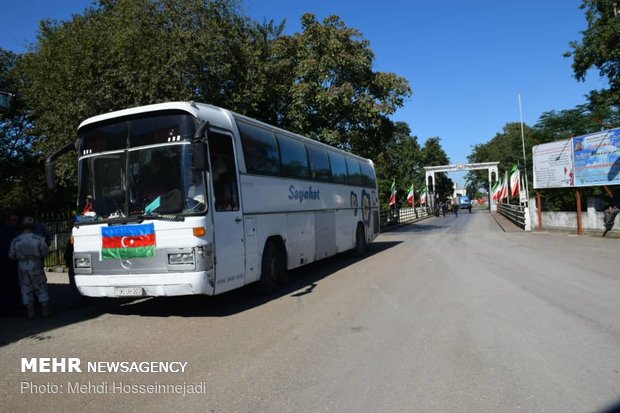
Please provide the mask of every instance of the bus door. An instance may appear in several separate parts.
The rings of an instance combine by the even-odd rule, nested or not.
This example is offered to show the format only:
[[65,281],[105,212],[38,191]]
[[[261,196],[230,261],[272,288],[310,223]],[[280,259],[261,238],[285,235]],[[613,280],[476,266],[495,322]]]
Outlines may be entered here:
[[210,168],[211,172],[211,210],[213,215],[214,229],[215,275],[215,294],[244,286],[245,252],[242,213],[240,206],[238,178],[238,171],[234,154],[232,135],[214,132],[210,132],[208,140]]

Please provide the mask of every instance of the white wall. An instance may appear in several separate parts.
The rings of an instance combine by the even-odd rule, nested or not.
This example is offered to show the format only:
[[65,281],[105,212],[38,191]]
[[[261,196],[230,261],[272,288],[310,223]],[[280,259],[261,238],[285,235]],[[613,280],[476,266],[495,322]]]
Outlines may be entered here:
[[[577,229],[577,212],[554,212],[542,211],[542,229],[548,228]],[[587,198],[587,211],[582,211],[581,215],[583,230],[604,230],[603,219],[603,212],[599,212],[595,210],[595,206],[601,202],[600,198]],[[530,198],[530,214],[532,222],[532,229],[535,230],[538,228],[538,212],[536,198]]]

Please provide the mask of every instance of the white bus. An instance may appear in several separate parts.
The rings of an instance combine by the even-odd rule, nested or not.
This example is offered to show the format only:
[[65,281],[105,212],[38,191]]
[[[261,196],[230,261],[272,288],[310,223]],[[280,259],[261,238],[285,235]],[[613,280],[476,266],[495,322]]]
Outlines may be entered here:
[[[82,295],[95,297],[188,295],[193,294],[218,294],[255,282],[261,291],[271,291],[286,277],[289,270],[347,250],[362,253],[379,232],[379,208],[374,168],[371,161],[215,106],[190,102],[171,102],[129,109],[92,117],[81,123],[78,130],[78,212],[73,230],[75,282]],[[64,149],[47,158],[48,180],[53,181],[54,160],[68,149]]]

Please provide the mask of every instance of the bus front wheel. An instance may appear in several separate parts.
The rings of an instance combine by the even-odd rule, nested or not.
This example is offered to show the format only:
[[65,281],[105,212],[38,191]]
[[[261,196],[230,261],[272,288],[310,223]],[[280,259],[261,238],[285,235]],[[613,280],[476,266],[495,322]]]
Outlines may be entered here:
[[279,282],[283,282],[286,281],[286,269],[284,257],[281,247],[275,241],[271,240],[266,243],[263,253],[261,264],[261,275],[259,280],[257,283],[257,291],[264,294],[273,292],[276,288]]

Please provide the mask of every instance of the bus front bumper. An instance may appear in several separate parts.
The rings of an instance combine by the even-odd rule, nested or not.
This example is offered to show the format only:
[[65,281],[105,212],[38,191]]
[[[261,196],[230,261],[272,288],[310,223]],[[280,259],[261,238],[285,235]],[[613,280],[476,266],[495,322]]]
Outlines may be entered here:
[[92,275],[75,275],[76,285],[81,294],[90,297],[131,297],[164,296],[199,295],[214,295],[214,289],[208,281],[208,276],[211,271],[203,272],[170,273],[154,274],[139,274],[106,276]]

